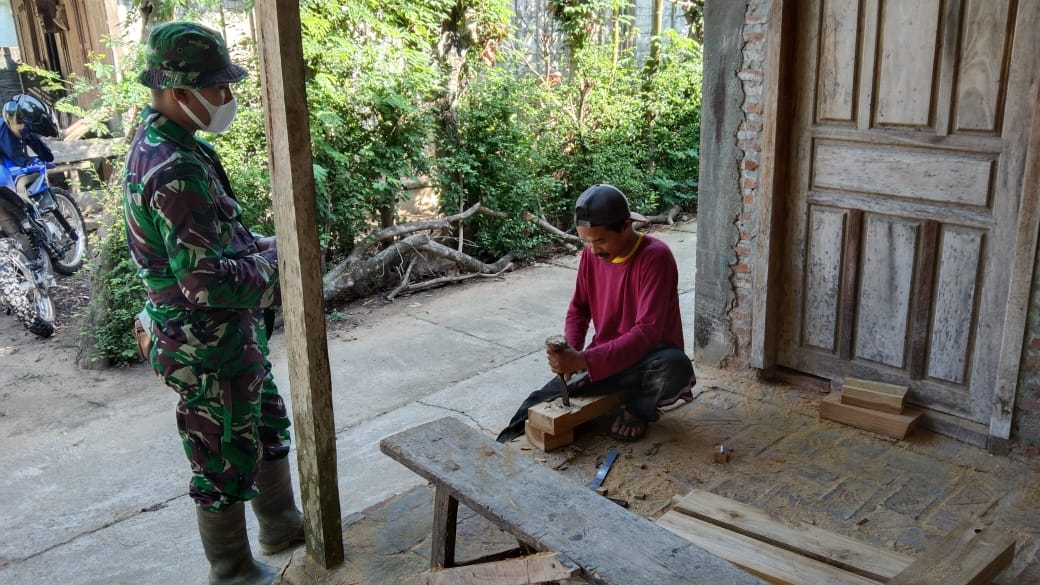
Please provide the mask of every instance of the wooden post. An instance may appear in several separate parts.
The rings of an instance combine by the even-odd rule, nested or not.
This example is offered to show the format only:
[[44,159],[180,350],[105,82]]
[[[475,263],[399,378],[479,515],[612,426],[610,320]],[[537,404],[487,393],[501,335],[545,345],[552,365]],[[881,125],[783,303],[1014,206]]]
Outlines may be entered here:
[[259,0],[256,5],[263,96],[279,257],[280,282],[285,324],[288,365],[298,453],[302,501],[308,554],[326,569],[342,564],[344,557],[336,464],[335,437],[318,236],[313,172],[303,64],[299,2],[287,0]]

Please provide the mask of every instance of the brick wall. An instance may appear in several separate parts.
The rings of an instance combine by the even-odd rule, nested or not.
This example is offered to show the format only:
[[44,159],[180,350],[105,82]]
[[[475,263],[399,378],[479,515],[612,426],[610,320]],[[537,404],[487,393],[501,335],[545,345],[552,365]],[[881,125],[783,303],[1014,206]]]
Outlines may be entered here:
[[744,95],[742,107],[743,117],[737,132],[737,146],[743,154],[739,162],[741,203],[741,210],[735,219],[739,238],[734,248],[731,282],[735,295],[735,302],[728,312],[734,343],[734,353],[724,362],[727,367],[744,368],[749,366],[752,320],[753,258],[754,238],[758,225],[759,169],[762,147],[763,78],[766,59],[766,28],[769,12],[769,0],[750,0],[745,16],[743,30],[742,66],[737,75],[741,83]]

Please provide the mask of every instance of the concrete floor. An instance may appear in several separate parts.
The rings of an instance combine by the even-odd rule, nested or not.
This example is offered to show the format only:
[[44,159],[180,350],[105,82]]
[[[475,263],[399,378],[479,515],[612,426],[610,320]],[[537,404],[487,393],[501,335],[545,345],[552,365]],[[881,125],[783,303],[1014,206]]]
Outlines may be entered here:
[[[671,497],[698,488],[757,506],[791,522],[804,522],[907,555],[916,555],[964,520],[980,518],[1001,532],[1008,531],[1017,539],[1015,563],[993,582],[1002,585],[1040,584],[1039,540],[1040,466],[1032,458],[993,456],[985,451],[927,431],[916,430],[907,440],[898,441],[817,418],[818,392],[784,384],[769,384],[708,368],[699,368],[700,392],[695,402],[664,417],[639,444],[617,444],[606,434],[609,418],[580,428],[574,445],[547,454],[531,449],[522,438],[508,445],[580,482],[588,482],[609,448],[622,453],[603,483],[611,496],[629,501],[633,512],[652,519],[668,508]],[[346,563],[330,572],[318,571],[303,550],[297,551],[285,572],[285,583],[377,583],[417,585],[429,562],[433,488],[424,486],[407,491],[344,521]],[[469,510],[459,523],[459,561],[477,558],[516,546],[516,541]],[[723,443],[733,452],[729,464],[713,462],[712,447]]]
[[[616,446],[623,453],[605,483],[613,495],[632,499],[634,512],[651,518],[662,510],[671,496],[699,487],[901,551],[921,550],[963,517],[981,517],[1013,532],[1020,540],[1015,565],[998,580],[1001,585],[1040,583],[1037,553],[1040,531],[1036,484],[1040,485],[1040,467],[1033,458],[991,456],[974,447],[922,431],[901,442],[816,419],[816,391],[767,384],[698,366],[698,400],[654,425],[643,442],[615,446],[597,422],[579,431],[575,445],[557,452],[539,455],[519,440],[509,446],[585,482],[608,449]],[[387,434],[449,414],[492,436],[503,427],[523,397],[549,379],[542,346],[546,336],[559,332],[574,278],[577,258],[569,257],[487,280],[403,298],[386,307],[359,305],[333,315],[329,338],[340,496],[348,561],[334,572],[314,571],[302,548],[262,560],[282,567],[289,583],[415,583],[428,558],[429,491],[422,479],[378,452],[378,441]],[[73,424],[9,425],[0,432],[7,448],[0,452],[0,502],[0,583],[179,585],[205,582],[207,569],[195,530],[193,504],[187,496],[187,468],[173,429],[173,396],[144,368],[89,374],[98,386],[110,386],[103,409]],[[696,224],[690,222],[656,234],[671,245],[680,263],[680,288],[686,338],[691,341]],[[510,539],[470,514],[460,534],[460,558],[510,544]],[[288,396],[284,336],[275,336],[272,346],[277,379]],[[721,441],[735,450],[732,462],[722,467],[711,463],[710,449]],[[249,514],[251,537],[255,539],[255,522]]]

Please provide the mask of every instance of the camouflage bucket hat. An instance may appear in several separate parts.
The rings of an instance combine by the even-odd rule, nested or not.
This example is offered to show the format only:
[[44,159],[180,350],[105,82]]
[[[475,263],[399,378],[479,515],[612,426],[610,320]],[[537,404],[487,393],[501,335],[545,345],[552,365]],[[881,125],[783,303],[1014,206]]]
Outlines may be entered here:
[[239,65],[232,63],[224,40],[218,32],[193,22],[167,22],[155,26],[149,36],[147,44],[146,67],[138,76],[138,81],[147,87],[155,89],[164,89],[176,87],[201,88],[218,83],[231,83],[241,81],[248,72]]

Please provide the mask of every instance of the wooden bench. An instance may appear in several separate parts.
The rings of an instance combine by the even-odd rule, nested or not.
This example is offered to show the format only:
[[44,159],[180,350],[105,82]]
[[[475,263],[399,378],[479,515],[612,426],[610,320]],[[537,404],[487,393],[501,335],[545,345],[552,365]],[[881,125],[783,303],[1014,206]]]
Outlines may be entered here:
[[533,550],[555,552],[560,563],[578,568],[577,574],[587,582],[608,585],[764,585],[764,582],[651,522],[619,506],[582,485],[494,441],[449,416],[382,439],[381,451],[433,483],[435,491],[431,566],[454,567],[455,527],[459,502],[477,512]]
[[915,558],[863,543],[805,523],[787,523],[758,508],[701,490],[694,490],[689,495],[673,497],[673,508],[656,520],[659,524],[697,545],[776,585],[985,585],[1013,561],[1015,541],[1006,534],[970,521],[960,525],[937,544]]

